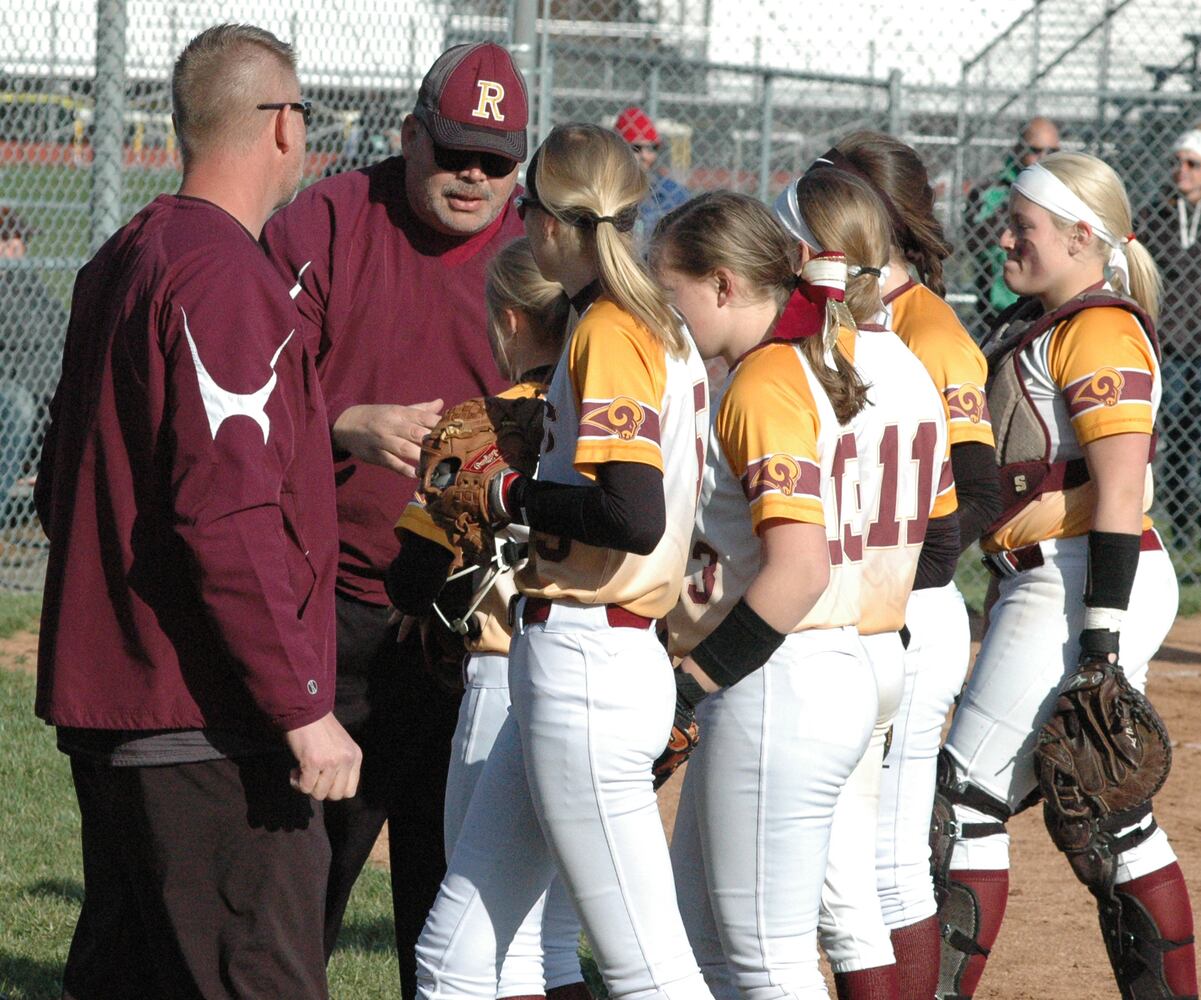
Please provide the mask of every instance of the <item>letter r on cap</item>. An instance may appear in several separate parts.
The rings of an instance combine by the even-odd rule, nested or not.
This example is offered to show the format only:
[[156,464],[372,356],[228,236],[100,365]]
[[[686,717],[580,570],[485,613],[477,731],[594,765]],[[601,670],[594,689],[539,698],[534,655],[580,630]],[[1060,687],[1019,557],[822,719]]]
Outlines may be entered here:
[[480,92],[477,106],[471,113],[472,117],[487,119],[491,118],[502,123],[506,118],[500,109],[500,103],[505,95],[505,89],[501,84],[493,81],[480,80],[476,82]]

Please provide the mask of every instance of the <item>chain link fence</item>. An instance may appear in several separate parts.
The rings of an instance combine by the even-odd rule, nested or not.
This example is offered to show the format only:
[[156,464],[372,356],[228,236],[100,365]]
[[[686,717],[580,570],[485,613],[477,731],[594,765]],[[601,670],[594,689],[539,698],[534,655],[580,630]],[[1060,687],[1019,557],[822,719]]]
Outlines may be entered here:
[[[637,104],[652,118],[663,140],[656,170],[693,192],[726,186],[770,200],[789,179],[849,130],[869,127],[900,135],[924,156],[938,192],[938,209],[957,249],[948,269],[950,298],[973,335],[981,336],[1002,300],[994,248],[1009,183],[1020,160],[1052,145],[1098,153],[1117,168],[1132,195],[1138,232],[1161,263],[1169,297],[1161,331],[1168,348],[1158,456],[1158,515],[1183,582],[1201,581],[1201,437],[1191,428],[1201,409],[1201,242],[1196,241],[1197,191],[1182,209],[1171,168],[1174,140],[1201,117],[1201,0],[996,0],[985,7],[970,0],[864,0],[845,9],[780,0],[338,0],[310,9],[284,3],[193,0],[15,0],[0,4],[0,459],[0,587],[39,588],[46,548],[32,510],[31,480],[57,373],[73,274],[99,244],[150,198],[179,184],[178,162],[170,117],[169,75],[173,58],[192,35],[220,19],[259,23],[297,46],[304,93],[316,102],[307,168],[310,181],[399,152],[401,125],[428,65],[449,44],[488,39],[511,45],[531,85],[533,144],[557,121],[586,120],[611,125],[622,108]],[[1058,129],[1055,138],[1022,127],[1034,116],[1046,116]],[[980,587],[980,572],[967,568],[964,582]]]

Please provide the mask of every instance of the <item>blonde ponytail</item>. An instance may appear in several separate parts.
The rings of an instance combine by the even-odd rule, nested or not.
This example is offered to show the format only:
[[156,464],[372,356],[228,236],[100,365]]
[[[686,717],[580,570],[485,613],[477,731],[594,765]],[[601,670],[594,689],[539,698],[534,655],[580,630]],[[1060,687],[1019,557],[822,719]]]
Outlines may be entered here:
[[[1039,163],[1054,175],[1096,213],[1109,232],[1120,238],[1132,231],[1132,213],[1126,190],[1116,172],[1101,159],[1084,153],[1060,152],[1047,157]],[[1124,249],[1130,276],[1130,288],[1124,288],[1119,272],[1113,273],[1111,281],[1117,291],[1129,294],[1155,322],[1158,317],[1162,282],[1154,260],[1137,238],[1126,243]],[[1097,238],[1097,252],[1108,259],[1111,247]],[[1075,223],[1055,217],[1057,225],[1065,229]]]
[[[577,234],[578,248],[593,251],[600,283],[606,295],[637,318],[673,357],[685,355],[686,343],[679,320],[635,251],[631,234],[638,209],[648,190],[647,180],[628,144],[613,131],[589,124],[574,123],[555,126],[536,154],[529,184],[544,209]],[[564,242],[570,244],[570,234],[563,234]]]

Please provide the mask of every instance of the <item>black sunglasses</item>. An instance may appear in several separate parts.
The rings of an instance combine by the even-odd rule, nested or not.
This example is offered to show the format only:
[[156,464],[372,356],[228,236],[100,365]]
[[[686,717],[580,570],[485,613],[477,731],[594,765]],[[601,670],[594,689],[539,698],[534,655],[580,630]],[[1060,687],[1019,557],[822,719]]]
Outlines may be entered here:
[[536,198],[528,194],[521,194],[515,200],[515,207],[519,220],[525,221],[527,210],[531,208],[542,209],[542,203]]
[[637,153],[647,150],[658,153],[660,147],[659,143],[631,143],[631,149]]
[[501,154],[453,149],[439,145],[425,123],[418,118],[430,139],[435,163],[442,170],[454,173],[460,173],[477,165],[484,174],[491,178],[505,177],[512,173],[518,165],[518,161]]
[[1056,146],[1041,147],[1028,145],[1026,148],[1027,153],[1039,156],[1054,154],[1060,151],[1060,147]]
[[312,102],[308,100],[297,102],[288,102],[266,103],[258,104],[255,109],[262,110],[271,110],[275,111],[287,109],[299,111],[302,115],[306,128],[310,125],[313,111],[313,106]]

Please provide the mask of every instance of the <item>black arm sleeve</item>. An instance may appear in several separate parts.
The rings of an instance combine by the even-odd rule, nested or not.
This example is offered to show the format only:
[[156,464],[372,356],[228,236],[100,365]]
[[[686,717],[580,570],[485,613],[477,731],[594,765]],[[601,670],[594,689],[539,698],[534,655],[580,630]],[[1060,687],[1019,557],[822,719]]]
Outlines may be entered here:
[[962,442],[951,446],[951,459],[958,501],[959,549],[963,551],[980,538],[1001,513],[1001,504],[995,448],[991,445],[975,442]]
[[576,486],[521,477],[511,486],[507,506],[524,513],[524,522],[536,530],[577,540],[587,544],[642,555],[653,551],[665,531],[666,517],[662,472],[644,463],[615,461],[597,465],[597,485]]
[[956,512],[943,517],[930,519],[920,553],[913,590],[928,589],[943,586],[953,578],[960,551],[959,536],[959,521]]
[[454,556],[448,549],[422,536],[406,530],[400,552],[386,570],[384,582],[389,599],[395,608],[405,614],[419,616],[427,614],[444,586]]

